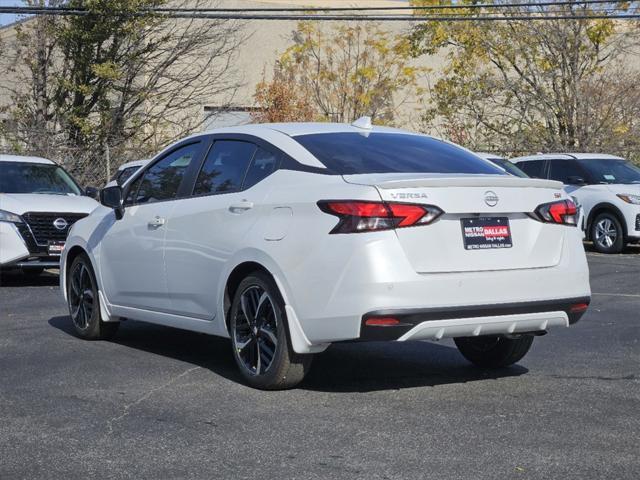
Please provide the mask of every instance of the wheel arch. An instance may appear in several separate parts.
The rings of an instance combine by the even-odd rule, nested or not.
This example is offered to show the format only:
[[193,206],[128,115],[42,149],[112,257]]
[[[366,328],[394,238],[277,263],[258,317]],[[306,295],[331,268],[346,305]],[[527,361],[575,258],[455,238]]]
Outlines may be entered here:
[[627,226],[624,216],[618,207],[608,202],[602,202],[597,204],[591,209],[587,218],[587,227],[585,232],[587,239],[591,240],[591,231],[593,222],[597,216],[603,213],[610,213],[614,215],[621,224],[623,231],[623,236],[625,243],[628,236]]
[[227,335],[230,335],[229,327],[231,303],[231,299],[240,283],[248,274],[257,271],[263,272],[272,279],[285,306],[286,322],[293,349],[296,353],[301,354],[317,353],[325,350],[329,344],[312,344],[307,337],[301,324],[289,299],[286,280],[275,264],[271,262],[270,257],[266,256],[259,260],[255,258],[237,263],[226,277],[224,284],[222,306],[219,312],[222,316],[222,325]]

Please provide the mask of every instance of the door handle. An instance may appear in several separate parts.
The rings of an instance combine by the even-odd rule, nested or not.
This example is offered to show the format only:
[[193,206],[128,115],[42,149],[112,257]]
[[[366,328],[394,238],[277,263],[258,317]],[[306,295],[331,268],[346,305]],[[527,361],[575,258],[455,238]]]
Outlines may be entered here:
[[156,217],[148,222],[148,226],[151,228],[158,228],[165,225],[165,219],[161,217],[157,216]]
[[229,206],[229,211],[232,213],[242,213],[253,208],[254,205],[253,202],[249,202],[245,200],[242,201]]

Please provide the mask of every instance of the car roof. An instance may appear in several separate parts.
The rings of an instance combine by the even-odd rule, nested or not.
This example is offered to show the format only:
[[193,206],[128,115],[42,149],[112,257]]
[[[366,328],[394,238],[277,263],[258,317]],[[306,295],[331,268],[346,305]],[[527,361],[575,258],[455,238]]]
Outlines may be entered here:
[[31,156],[6,155],[5,155],[0,155],[0,162],[13,162],[24,163],[47,164],[56,164],[51,160],[39,157]]
[[484,152],[473,152],[477,155],[486,160],[509,160],[497,154],[496,154]]
[[291,137],[310,134],[331,133],[362,133],[366,132],[379,133],[389,133],[419,135],[413,132],[389,127],[378,126],[374,126],[370,129],[360,128],[354,126],[350,124],[338,123],[308,122],[310,123],[274,123],[252,124],[214,129],[206,132],[208,134],[222,133],[253,134],[259,134],[266,131],[275,131],[286,134]]
[[603,160],[623,160],[625,158],[608,154],[588,153],[547,153],[543,154],[539,154],[519,157],[517,157],[510,160],[515,163],[538,160],[586,160],[594,159]]
[[125,163],[121,165],[118,168],[119,171],[132,167],[141,167],[147,164],[151,160],[147,159],[142,159],[144,160],[138,160]]

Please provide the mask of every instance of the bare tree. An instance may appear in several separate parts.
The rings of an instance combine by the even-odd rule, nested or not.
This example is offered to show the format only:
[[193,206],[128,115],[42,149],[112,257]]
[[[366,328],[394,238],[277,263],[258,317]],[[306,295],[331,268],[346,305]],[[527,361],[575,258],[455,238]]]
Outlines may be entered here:
[[[78,175],[89,165],[104,178],[104,161],[110,155],[118,159],[113,164],[149,155],[168,143],[200,128],[205,120],[203,106],[214,101],[220,108],[230,103],[239,85],[239,77],[233,68],[233,58],[243,40],[242,25],[236,21],[169,18],[149,12],[148,8],[165,4],[164,0],[105,0],[84,5],[92,14],[72,17],[34,17],[17,26],[17,34],[6,66],[15,81],[4,86],[9,102],[2,107],[6,118],[4,136],[14,148],[63,160]],[[200,7],[206,3],[200,0],[171,1],[172,6]],[[28,3],[58,5],[63,0],[28,0]],[[70,0],[66,5],[81,4],[80,0]]]

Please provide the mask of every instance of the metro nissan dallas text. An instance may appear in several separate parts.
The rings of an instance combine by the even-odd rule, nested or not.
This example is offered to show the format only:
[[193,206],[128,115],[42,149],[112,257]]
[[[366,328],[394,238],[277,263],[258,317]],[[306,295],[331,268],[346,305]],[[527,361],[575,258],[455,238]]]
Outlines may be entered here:
[[110,186],[101,191],[101,206],[73,226],[62,255],[61,284],[78,335],[89,340],[112,336],[123,319],[138,320],[231,338],[233,356],[245,381],[255,388],[276,389],[296,386],[310,369],[312,356],[336,342],[434,340],[452,337],[461,353],[471,362],[483,368],[508,366],[524,358],[535,336],[578,322],[590,303],[588,269],[576,218],[576,207],[557,181],[516,177],[459,146],[431,137],[372,125],[366,117],[352,124],[263,124],[221,129],[189,137],[164,150],[121,186]]

